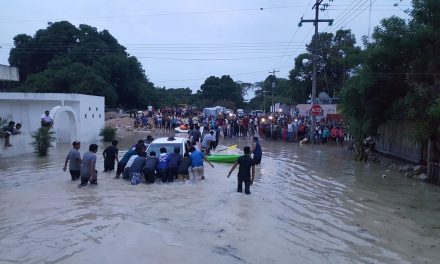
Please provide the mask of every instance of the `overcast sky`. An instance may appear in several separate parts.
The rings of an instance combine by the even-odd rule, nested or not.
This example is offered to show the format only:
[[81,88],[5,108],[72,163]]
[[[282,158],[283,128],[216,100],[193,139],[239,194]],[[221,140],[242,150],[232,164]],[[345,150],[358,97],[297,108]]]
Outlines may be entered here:
[[[315,0],[151,0],[77,0],[73,1],[61,0],[15,0],[2,3],[0,13],[0,64],[8,64],[8,56],[15,35],[22,33],[33,35],[39,29],[47,27],[47,23],[66,20],[75,25],[86,24],[96,27],[99,31],[106,29],[123,45],[128,48],[129,54],[137,57],[142,64],[147,76],[155,85],[170,88],[190,87],[195,92],[207,77],[228,74],[236,81],[255,82],[264,80],[272,69],[279,70],[277,76],[287,78],[292,67],[294,58],[305,50],[305,44],[310,41],[313,31],[313,26],[310,22],[298,28],[298,23],[302,16],[306,19],[314,17],[314,12],[311,8]],[[340,28],[351,29],[358,38],[371,32],[381,19],[392,15],[407,17],[403,10],[410,8],[410,0],[372,0],[371,19],[369,6],[370,0],[334,0],[330,5],[328,11],[320,12],[320,18],[335,18],[334,26],[329,28],[325,23],[320,24],[320,31],[333,32]]]

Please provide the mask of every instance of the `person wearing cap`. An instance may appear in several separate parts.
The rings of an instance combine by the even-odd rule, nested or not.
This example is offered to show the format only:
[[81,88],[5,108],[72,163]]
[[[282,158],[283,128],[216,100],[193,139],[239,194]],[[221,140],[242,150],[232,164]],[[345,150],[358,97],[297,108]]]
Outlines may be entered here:
[[81,160],[81,155],[79,151],[80,147],[80,142],[75,140],[72,144],[73,147],[69,152],[65,160],[63,171],[66,171],[68,161],[69,163],[69,169],[71,176],[72,181],[76,181],[80,178]]

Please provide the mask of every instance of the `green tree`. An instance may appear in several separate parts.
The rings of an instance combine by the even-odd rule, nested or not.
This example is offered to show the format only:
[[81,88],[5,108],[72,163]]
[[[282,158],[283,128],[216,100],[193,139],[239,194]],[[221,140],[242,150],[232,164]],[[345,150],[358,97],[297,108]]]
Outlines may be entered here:
[[316,54],[318,55],[318,66],[317,93],[321,92],[325,92],[333,97],[337,97],[344,86],[346,81],[350,76],[354,69],[358,67],[361,62],[361,48],[356,45],[356,39],[350,30],[338,30],[335,34],[331,33],[320,33],[317,39],[313,38],[307,46],[307,53],[301,54],[295,58],[295,65],[288,75],[291,82],[292,89],[291,94],[293,103],[303,103],[308,99],[311,92],[312,79],[313,75],[312,54],[317,46]]
[[61,57],[50,61],[47,69],[39,73],[31,74],[20,88],[21,91],[26,92],[44,92],[77,93],[103,96],[105,97],[107,106],[115,106],[117,99],[117,95],[114,90],[101,76],[97,75],[92,67],[79,63],[74,63],[69,59],[65,57]]
[[229,75],[223,75],[221,78],[213,76],[208,77],[202,85],[200,91],[198,92],[198,96],[202,105],[199,107],[211,106],[219,104],[226,101],[233,102],[229,105],[234,107],[232,108],[239,108],[244,105],[243,96],[245,91],[243,86],[239,83],[235,82]]
[[180,104],[192,105],[195,103],[196,99],[196,95],[192,93],[191,89],[189,88],[175,88],[167,89],[164,87],[160,88],[156,88],[155,91],[156,95],[154,96],[161,99],[157,101],[157,104],[153,104],[157,107],[167,106],[170,107],[175,107],[179,105]]
[[154,85],[148,81],[142,66],[136,58],[127,54],[124,47],[106,30],[100,31],[90,25],[81,25],[77,28],[65,20],[60,22],[49,23],[47,28],[38,30],[33,37],[21,33],[14,38],[14,47],[10,53],[9,61],[12,66],[18,67],[20,71],[21,81],[14,91],[41,92],[56,92],[79,93],[106,96],[106,106],[143,107],[155,103],[155,96]]
[[55,140],[55,132],[49,128],[44,127],[40,127],[37,131],[33,132],[31,136],[35,140],[31,143],[34,147],[34,150],[37,155],[41,157],[47,156],[48,154],[49,148],[53,147],[53,143]]
[[[418,125],[420,135],[407,135],[410,137],[426,139],[438,136],[440,128],[440,98],[439,89],[440,79],[438,73],[440,69],[440,33],[439,29],[440,21],[440,2],[431,0],[413,0],[413,7],[409,21],[396,17],[392,17],[382,20],[380,26],[376,27],[371,39],[364,39],[365,49],[362,53],[362,64],[355,73],[344,91],[343,103],[344,111],[352,120],[351,124],[360,123],[369,119],[370,126],[375,128],[384,121],[392,119],[399,119],[414,120]],[[359,108],[360,104],[364,110],[351,111],[352,109]],[[370,129],[364,136],[373,133]],[[355,99],[359,97],[361,101]]]

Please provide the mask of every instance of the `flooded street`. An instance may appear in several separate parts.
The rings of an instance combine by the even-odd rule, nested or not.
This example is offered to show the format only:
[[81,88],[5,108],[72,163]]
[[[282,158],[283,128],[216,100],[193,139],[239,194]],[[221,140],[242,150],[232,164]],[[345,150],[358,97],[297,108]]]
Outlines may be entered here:
[[[349,152],[333,146],[316,146],[266,141],[262,140],[263,161],[256,171],[256,181],[252,187],[250,197],[236,192],[236,170],[231,178],[225,178],[231,165],[215,164],[215,169],[205,166],[206,181],[195,184],[176,183],[131,186],[128,181],[112,179],[115,173],[98,173],[99,185],[77,188],[77,182],[71,183],[69,173],[61,171],[70,145],[59,145],[51,151],[51,157],[42,159],[29,155],[0,159],[0,263],[240,263],[437,263],[440,256],[440,191],[438,187],[411,180],[376,164],[353,162]],[[135,133],[129,138],[122,139],[118,149],[124,150],[138,139],[147,137],[145,133]],[[222,145],[238,144],[239,149],[252,142],[241,140],[220,141]],[[102,152],[104,144],[99,143],[97,169],[103,171]],[[81,144],[81,155],[88,149],[88,144]]]

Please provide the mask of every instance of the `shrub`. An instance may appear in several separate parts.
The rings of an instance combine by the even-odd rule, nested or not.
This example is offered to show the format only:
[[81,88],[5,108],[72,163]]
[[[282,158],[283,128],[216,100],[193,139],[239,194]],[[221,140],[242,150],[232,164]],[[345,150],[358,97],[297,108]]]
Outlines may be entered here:
[[34,142],[31,143],[34,147],[35,152],[38,156],[43,157],[48,155],[48,151],[50,147],[53,147],[53,143],[56,138],[54,137],[55,132],[53,132],[50,128],[42,127],[37,130],[37,131],[32,133],[32,138],[34,138]]
[[100,136],[103,136],[103,141],[106,142],[110,142],[115,139],[116,135],[116,129],[111,127],[106,127],[100,130]]

